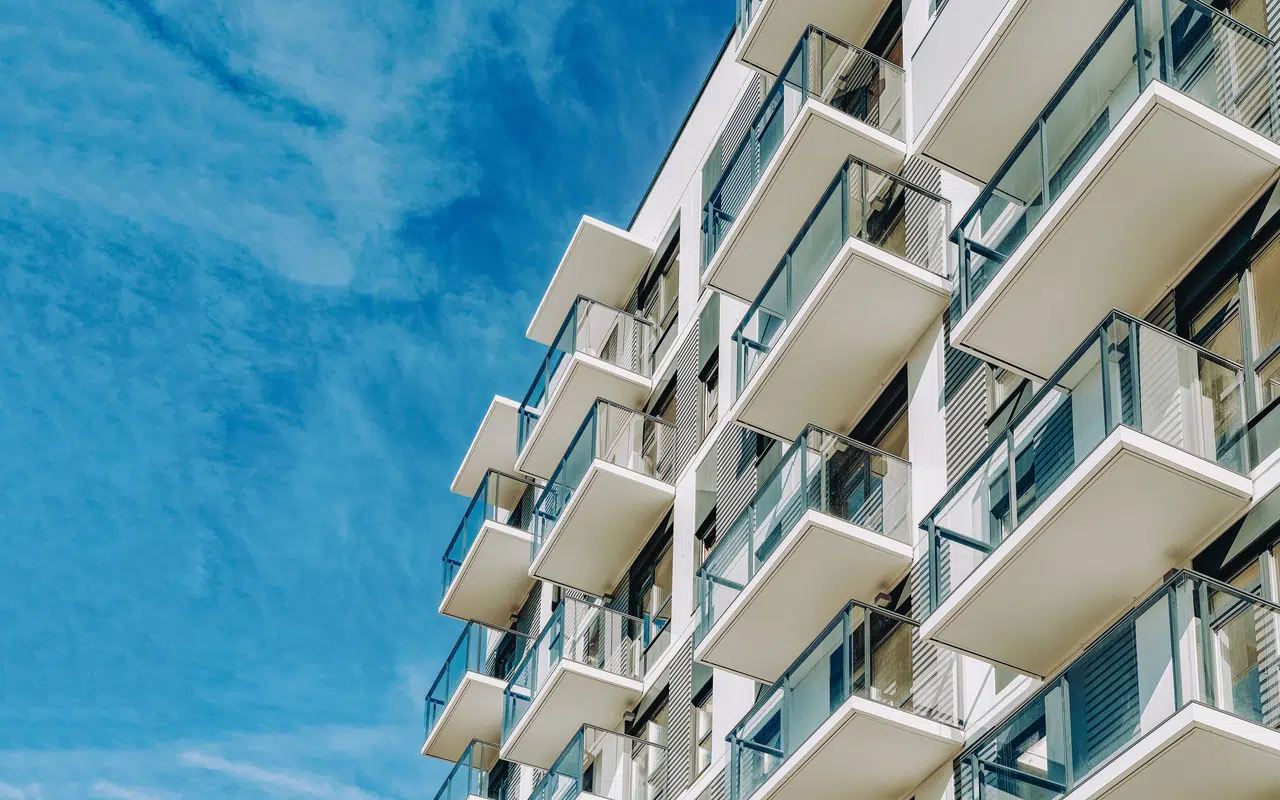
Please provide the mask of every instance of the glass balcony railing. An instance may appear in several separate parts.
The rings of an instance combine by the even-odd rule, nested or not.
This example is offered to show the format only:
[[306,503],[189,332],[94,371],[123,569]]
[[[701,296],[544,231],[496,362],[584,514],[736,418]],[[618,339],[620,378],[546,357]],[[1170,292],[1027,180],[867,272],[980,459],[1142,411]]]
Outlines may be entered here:
[[911,544],[910,501],[910,464],[894,456],[811,425],[796,440],[744,510],[729,527],[697,573],[698,619],[695,635],[700,642],[735,599],[741,594],[801,517],[811,509],[906,543]]
[[517,448],[521,452],[537,423],[548,399],[555,393],[574,354],[587,355],[646,378],[651,377],[654,366],[653,352],[659,340],[657,328],[647,320],[601,303],[579,296],[562,324],[554,342],[543,359],[518,411]]
[[504,680],[508,678],[525,653],[527,637],[517,632],[496,629],[477,622],[470,622],[464,628],[425,698],[424,721],[428,739],[449,702],[469,672]]
[[642,621],[635,617],[596,604],[565,597],[556,609],[546,625],[510,678],[504,697],[503,732],[504,741],[515,728],[563,660],[598,669],[621,678],[638,680],[642,678],[636,643]]
[[641,666],[643,674],[648,674],[649,670],[669,649],[672,636],[671,624],[672,605],[673,597],[669,596],[656,613],[643,613],[642,620],[642,634],[641,639],[642,657]]
[[[484,479],[474,495],[442,559],[442,591],[447,591],[456,576],[485,522],[496,522],[527,532],[532,529],[534,500],[537,486],[529,481],[492,469],[487,471]],[[507,509],[508,498],[517,498]]]
[[598,398],[550,479],[540,492],[534,513],[532,554],[535,558],[594,461],[599,460],[658,480],[669,481],[674,471],[672,452],[675,442],[675,427],[661,419]]
[[499,759],[499,746],[476,739],[472,741],[461,757],[454,765],[435,795],[433,800],[465,800],[469,797],[478,797],[490,800],[505,800],[502,791],[504,787],[498,779],[491,780],[491,772]]
[[734,333],[738,361],[736,390],[739,396],[849,238],[856,238],[946,278],[946,232],[949,228],[950,205],[939,196],[851,157],[846,161]]
[[1272,729],[1280,729],[1280,710],[1271,700],[1280,684],[1280,651],[1277,640],[1280,606],[1223,583],[1188,571],[1173,574],[1163,587],[1101,637],[1039,693],[954,762],[957,796],[963,800],[1037,800],[1065,795],[1190,703],[1200,703]]
[[[1105,140],[1108,134],[1152,81],[1159,81],[1265,136],[1276,138],[1273,110],[1276,94],[1275,43],[1255,30],[1196,0],[1127,0],[1036,121],[951,235],[959,247],[958,291],[961,313],[970,307]],[[1142,42],[1142,57],[1138,58],[1138,42]]]
[[759,790],[815,732],[853,695],[958,728],[963,726],[955,688],[955,654],[917,638],[915,621],[891,611],[851,602],[777,682],[765,692],[730,735],[730,800],[747,800]]
[[[904,80],[902,68],[871,53],[839,39],[813,26],[804,33],[744,136],[724,166],[722,174],[704,206],[702,225],[702,267],[705,271],[733,223],[740,214],[807,98],[815,99],[897,139],[903,139],[903,108]],[[747,17],[760,3],[744,0]]]
[[952,487],[921,525],[929,533],[929,613],[936,609],[973,570],[996,550],[1117,427],[1124,426],[1242,474],[1248,473],[1242,367],[1151,325],[1114,310],[1010,423],[1006,434],[992,444],[966,476]]
[[583,726],[532,792],[529,800],[573,800],[584,794],[608,800],[660,800],[666,796],[666,775],[667,749],[664,742],[651,742],[590,726]]

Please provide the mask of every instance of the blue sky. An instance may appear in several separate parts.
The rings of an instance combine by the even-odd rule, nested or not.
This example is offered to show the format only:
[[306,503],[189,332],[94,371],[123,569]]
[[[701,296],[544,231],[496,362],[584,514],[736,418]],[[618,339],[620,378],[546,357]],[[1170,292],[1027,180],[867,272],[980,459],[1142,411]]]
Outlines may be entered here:
[[0,798],[152,798],[197,797],[430,798],[445,769],[421,756],[421,699],[460,628],[437,617],[440,555],[466,503],[446,487],[492,394],[522,395],[540,353],[521,333],[582,212],[625,226],[728,29],[733,12],[729,0],[99,0],[4,0],[0,27],[0,542]]

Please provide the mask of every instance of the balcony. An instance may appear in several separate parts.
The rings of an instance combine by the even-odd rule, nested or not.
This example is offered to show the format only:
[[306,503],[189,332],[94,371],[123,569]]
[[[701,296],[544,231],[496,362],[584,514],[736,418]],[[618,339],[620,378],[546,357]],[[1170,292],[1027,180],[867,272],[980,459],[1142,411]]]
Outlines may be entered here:
[[532,545],[533,510],[537,488],[534,483],[491,469],[477,490],[443,557],[441,613],[466,621],[475,620],[492,626],[505,627],[523,604],[533,583],[527,572],[529,550]]
[[903,73],[901,68],[811,26],[802,37],[739,145],[724,165],[723,172],[704,205],[702,225],[703,282],[739,298],[754,297],[805,221],[806,212],[825,184],[850,155],[888,171],[899,171],[906,155],[903,139]]
[[1048,797],[1119,800],[1230,798],[1270,798],[1280,796],[1280,717],[1273,699],[1279,679],[1276,636],[1279,606],[1195,573],[1181,572],[1109,631],[1026,704],[955,762],[957,797],[963,800],[1037,800]]
[[1116,12],[1116,0],[1073,0],[1067,4],[1056,0],[947,0],[911,58],[913,81],[913,116],[918,150],[958,171],[985,183],[991,179],[1033,119],[1047,103]]
[[646,320],[584,297],[579,297],[562,324],[518,410],[516,470],[543,477],[550,475],[573,439],[582,421],[599,397],[629,407],[638,407],[646,401],[651,390],[651,379],[654,366],[653,352],[658,340],[656,327]]
[[828,32],[846,41],[864,41],[875,27],[887,5],[887,0],[735,0],[737,7],[736,29],[738,38],[738,61],[773,76],[781,74],[797,40],[811,24]]
[[517,453],[519,402],[495,395],[451,484],[451,492],[467,497],[473,497],[485,480],[488,470],[508,472],[514,471]]
[[908,353],[947,307],[951,291],[945,254],[950,204],[929,192],[852,158],[845,162],[733,334],[736,352],[737,397],[729,414],[736,421],[786,437],[796,437],[809,422],[834,430],[848,430],[905,360]]
[[929,533],[930,610],[921,632],[930,639],[1037,676],[1048,675],[1153,583],[1246,509],[1253,487],[1246,474],[1242,368],[1155,327],[1113,311],[1071,357],[921,524]]
[[421,754],[456,762],[474,739],[497,740],[501,732],[504,693],[509,675],[524,654],[526,637],[513,631],[499,630],[473,622],[466,626],[450,653],[426,697],[424,713],[426,737]]
[[872,603],[880,592],[891,590],[912,564],[910,504],[910,465],[898,458],[812,426],[801,435],[708,556],[697,576],[699,610],[695,659],[767,683],[774,682],[849,599]]
[[498,746],[479,740],[473,740],[451,770],[435,795],[433,800],[468,800],[474,798],[481,800],[505,800],[506,795],[502,793],[504,786],[500,776],[495,776],[491,781],[491,774],[498,762]]
[[598,596],[611,595],[635,557],[674,502],[674,426],[657,418],[600,399],[592,408],[546,486],[541,491],[533,515],[532,564],[526,551],[527,575]]
[[605,607],[570,598],[564,598],[506,685],[502,715],[502,758],[548,770],[556,762],[561,748],[584,724],[607,729],[617,726],[642,696],[643,688],[637,641],[643,621]]
[[549,346],[554,343],[561,323],[581,295],[606,305],[620,307],[626,304],[654,254],[653,248],[630,233],[589,217],[583,217],[536,311],[527,331],[528,338]]
[[919,640],[912,619],[881,609],[850,602],[777,683],[770,687],[730,735],[729,800],[806,800],[854,796],[871,800],[899,800],[959,753],[965,740],[957,704],[957,660],[953,654]]
[[656,800],[667,796],[667,753],[664,730],[663,741],[652,742],[584,725],[573,738],[531,794],[529,800],[575,800],[580,797],[589,800]]
[[[1142,0],[1138,27],[1133,5],[1127,3],[1026,135],[953,234],[960,250],[959,283],[960,316],[951,334],[955,345],[1030,376],[1048,376],[1100,317],[1114,307],[1140,316],[1153,306],[1231,225],[1275,175],[1280,162],[1280,146],[1271,140],[1275,45],[1238,22],[1191,0],[1168,0]],[[1136,36],[1144,43],[1143,59],[1136,58]],[[1035,335],[1026,335],[1030,319],[1035,320]]]

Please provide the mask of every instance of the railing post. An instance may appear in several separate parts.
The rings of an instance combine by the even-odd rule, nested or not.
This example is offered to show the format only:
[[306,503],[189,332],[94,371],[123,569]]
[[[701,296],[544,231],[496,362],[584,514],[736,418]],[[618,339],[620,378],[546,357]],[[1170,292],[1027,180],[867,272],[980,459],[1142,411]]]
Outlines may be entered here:
[[[957,268],[959,284],[960,310],[962,315],[971,303],[970,292],[970,253],[967,244],[967,238],[962,228],[957,230],[957,245],[958,249],[957,256]],[[952,325],[959,320],[952,320]]]
[[1100,364],[1101,374],[1101,390],[1103,403],[1104,439],[1113,429],[1114,412],[1113,408],[1112,365],[1110,338],[1107,322],[1104,322],[1099,331]]
[[[865,697],[873,701],[878,700],[874,687],[873,656],[871,634],[873,628],[872,617],[875,612],[868,608],[863,607],[863,651],[864,661],[863,668],[865,688]],[[853,689],[851,681],[848,690],[851,696]]]
[[[1172,43],[1173,42],[1171,18],[1169,6],[1169,0],[1161,0],[1163,33],[1162,42],[1162,63],[1160,73],[1163,80],[1172,86],[1174,82],[1174,69]],[[1144,87],[1139,87],[1139,94]]]
[[853,690],[852,683],[853,679],[852,656],[852,622],[851,618],[853,607],[851,606],[844,611],[842,622],[842,650],[843,654],[841,668],[843,672],[842,678],[847,688],[847,692],[851,697]]
[[1146,52],[1143,39],[1144,27],[1143,23],[1142,0],[1134,0],[1133,5],[1135,36],[1135,61],[1138,78],[1138,89],[1139,95],[1146,86],[1148,81],[1147,68],[1145,62]]
[[869,204],[867,196],[867,184],[866,175],[867,171],[865,165],[859,163],[861,219],[859,238],[866,242],[868,238],[867,232],[868,210]]
[[1204,700],[1210,707],[1216,707],[1217,681],[1217,666],[1213,640],[1214,634],[1208,588],[1207,584],[1200,582],[1197,587],[1198,612],[1195,616],[1201,645],[1200,655],[1203,665],[1201,673],[1204,683],[1203,690]]
[[1043,205],[1042,214],[1054,200],[1050,191],[1050,169],[1048,152],[1047,133],[1045,125],[1045,117],[1043,113],[1037,120],[1038,132],[1037,138],[1039,143],[1041,176],[1041,201]]
[[940,604],[940,578],[941,544],[938,534],[935,520],[931,517],[927,523],[928,545],[929,550],[928,569],[928,591],[929,609],[931,613],[937,609]]
[[[1006,439],[1008,486],[1010,517],[1010,531],[1015,530],[1019,524],[1016,459],[1016,451],[1014,439],[1017,424],[1011,424]],[[987,545],[996,546],[1003,540],[1004,532],[1000,531],[998,537],[988,537]]]

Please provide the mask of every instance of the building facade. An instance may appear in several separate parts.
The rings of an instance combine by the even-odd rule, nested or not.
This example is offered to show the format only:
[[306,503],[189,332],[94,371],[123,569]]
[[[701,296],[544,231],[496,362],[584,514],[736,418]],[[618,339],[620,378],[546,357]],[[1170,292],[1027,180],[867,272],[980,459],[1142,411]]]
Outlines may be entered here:
[[494,398],[451,487],[472,501],[443,557],[441,612],[466,624],[426,701],[423,754],[454,763],[439,800],[717,800],[1280,797],[1280,246],[1280,61],[1275,0],[740,0],[726,44],[628,228],[582,218],[526,332],[548,348],[523,398]]

